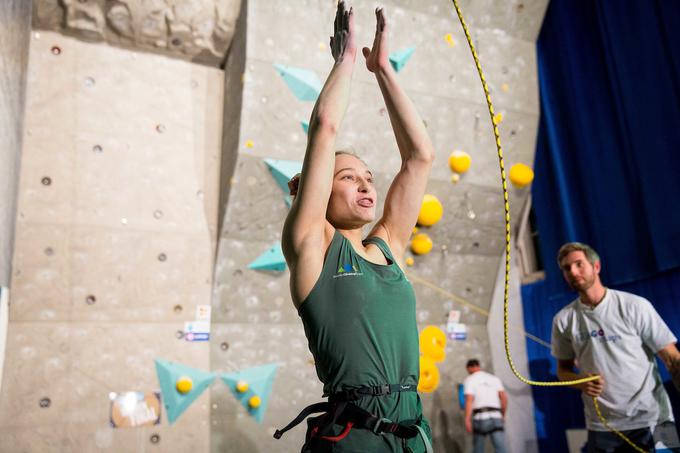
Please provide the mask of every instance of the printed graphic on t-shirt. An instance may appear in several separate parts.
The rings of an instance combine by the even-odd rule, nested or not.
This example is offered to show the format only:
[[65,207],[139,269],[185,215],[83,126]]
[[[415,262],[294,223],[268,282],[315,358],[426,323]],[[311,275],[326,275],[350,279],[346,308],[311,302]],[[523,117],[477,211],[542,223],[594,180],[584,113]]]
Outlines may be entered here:
[[358,270],[354,265],[349,264],[346,264],[339,266],[339,267],[336,273],[333,277],[334,278],[353,276],[361,276],[364,274]]

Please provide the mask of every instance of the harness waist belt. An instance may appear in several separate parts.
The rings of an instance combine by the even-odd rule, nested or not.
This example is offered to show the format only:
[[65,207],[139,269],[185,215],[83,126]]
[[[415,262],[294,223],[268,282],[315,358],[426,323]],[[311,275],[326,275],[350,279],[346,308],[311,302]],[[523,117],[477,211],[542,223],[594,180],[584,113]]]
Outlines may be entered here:
[[472,414],[474,415],[479,413],[490,412],[501,412],[501,410],[500,408],[492,407],[483,407],[479,408],[473,409]]
[[382,384],[384,385],[369,386],[365,386],[354,389],[346,390],[330,394],[326,393],[322,397],[329,397],[329,402],[342,401],[354,401],[366,396],[382,396],[399,392],[417,392],[417,384]]

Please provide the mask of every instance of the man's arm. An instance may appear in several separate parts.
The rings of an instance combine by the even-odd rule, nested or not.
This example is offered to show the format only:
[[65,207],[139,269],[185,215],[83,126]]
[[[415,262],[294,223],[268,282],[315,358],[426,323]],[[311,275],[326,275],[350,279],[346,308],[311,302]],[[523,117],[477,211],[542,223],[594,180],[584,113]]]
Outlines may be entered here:
[[508,400],[506,392],[502,390],[498,392],[501,406],[501,413],[503,417],[503,419],[505,419],[506,409],[507,411]]
[[465,394],[465,423],[467,433],[472,433],[472,407],[474,399],[474,395]]
[[677,348],[675,343],[670,343],[662,349],[657,352],[657,354],[671,374],[673,383],[676,389],[680,392],[680,353]]
[[[593,373],[587,373],[586,375],[578,374],[574,371],[575,364],[574,359],[558,359],[557,375],[560,381],[568,381],[575,380],[594,375]],[[573,388],[580,390],[590,397],[598,397],[603,391],[605,382],[600,375],[599,379],[581,384],[570,386]]]

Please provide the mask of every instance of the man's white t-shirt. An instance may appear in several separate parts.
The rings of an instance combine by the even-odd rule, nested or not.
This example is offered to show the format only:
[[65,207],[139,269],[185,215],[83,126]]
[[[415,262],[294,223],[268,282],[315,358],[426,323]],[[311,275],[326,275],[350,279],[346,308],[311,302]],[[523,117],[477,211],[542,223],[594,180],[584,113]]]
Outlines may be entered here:
[[[472,409],[476,409],[484,407],[501,408],[499,392],[504,390],[501,380],[497,377],[489,373],[482,371],[476,371],[465,378],[464,383],[464,394],[473,396]],[[501,411],[490,411],[478,413],[473,415],[474,419],[502,418]]]
[[[584,373],[600,373],[605,382],[604,389],[598,400],[602,414],[611,426],[620,430],[628,430],[654,426],[673,419],[669,398],[663,386],[654,357],[655,353],[677,340],[648,300],[629,293],[607,289],[604,299],[592,309],[577,299],[555,315],[552,328],[552,356],[562,360],[576,359],[578,368]],[[597,416],[592,398],[582,393],[587,429],[597,431],[608,431]]]

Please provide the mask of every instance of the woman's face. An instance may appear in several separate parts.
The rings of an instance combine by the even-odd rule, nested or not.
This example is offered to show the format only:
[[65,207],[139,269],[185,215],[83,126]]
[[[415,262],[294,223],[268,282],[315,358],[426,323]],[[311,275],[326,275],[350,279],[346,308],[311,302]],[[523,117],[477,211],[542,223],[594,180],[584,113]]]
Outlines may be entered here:
[[355,229],[373,221],[375,217],[375,207],[377,203],[377,194],[373,182],[373,176],[364,163],[356,157],[348,154],[340,154],[335,157],[335,165],[332,189],[326,216],[328,221],[337,228],[348,229]]

